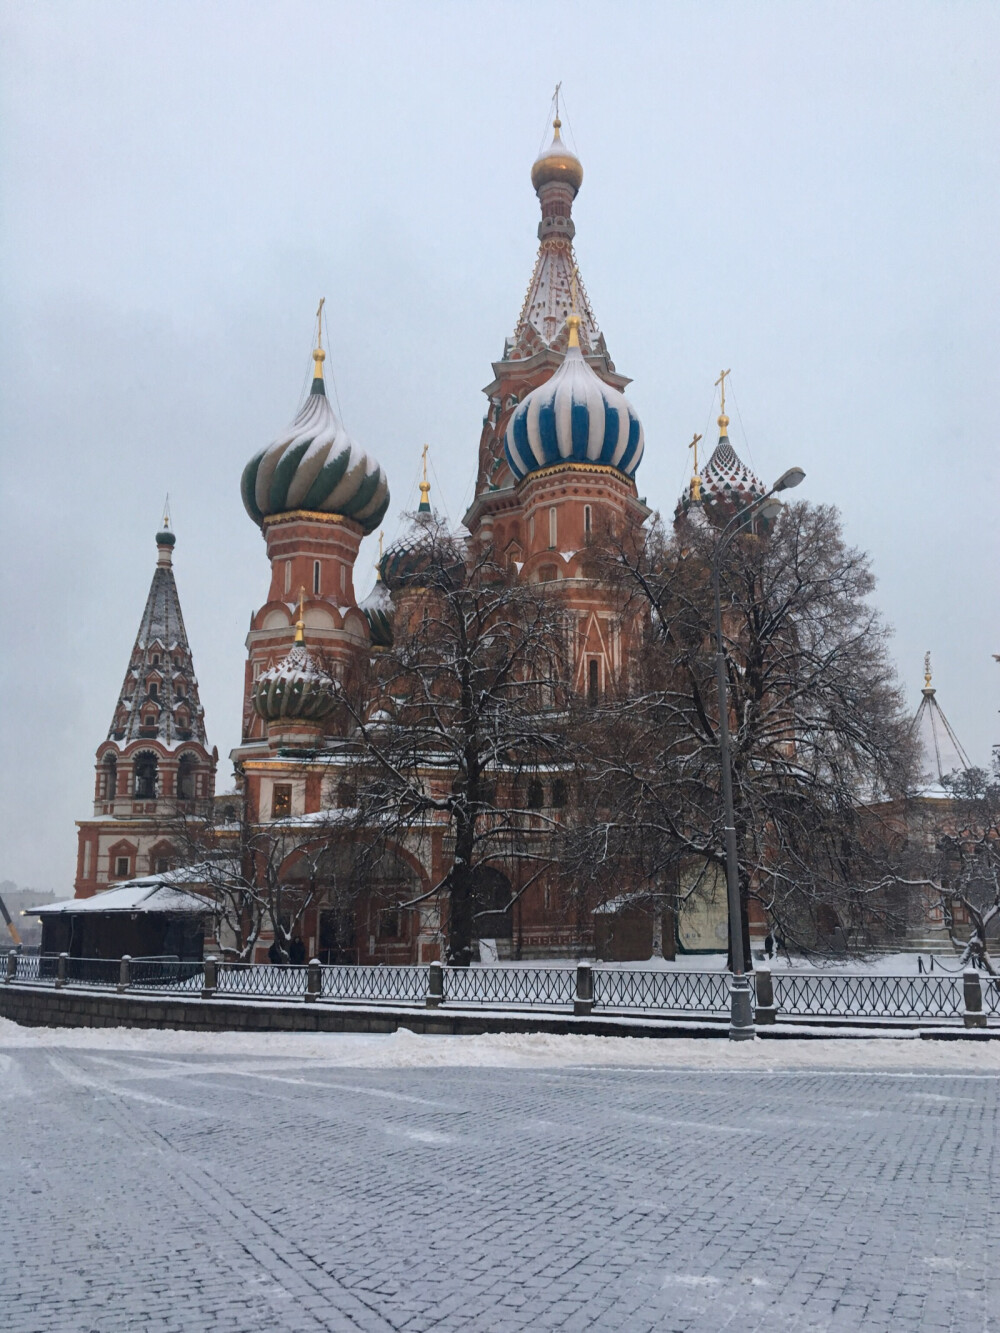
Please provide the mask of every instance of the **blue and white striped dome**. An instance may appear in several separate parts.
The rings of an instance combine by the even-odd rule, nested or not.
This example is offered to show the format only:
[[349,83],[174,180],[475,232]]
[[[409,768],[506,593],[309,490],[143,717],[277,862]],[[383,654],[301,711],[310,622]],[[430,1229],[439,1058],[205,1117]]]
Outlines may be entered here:
[[637,414],[624,395],[601,380],[583,356],[572,331],[570,346],[561,365],[551,378],[527,395],[512,413],[505,436],[505,454],[514,477],[519,481],[530,472],[565,462],[609,465],[632,479],[643,454],[644,434]]

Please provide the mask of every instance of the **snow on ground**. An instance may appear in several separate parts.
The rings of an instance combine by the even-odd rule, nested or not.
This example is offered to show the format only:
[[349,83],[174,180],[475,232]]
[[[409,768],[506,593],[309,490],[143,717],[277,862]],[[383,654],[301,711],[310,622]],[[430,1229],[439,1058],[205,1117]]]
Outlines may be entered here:
[[[920,972],[919,957],[925,974],[932,968],[931,955],[911,952],[896,952],[883,954],[830,957],[788,957],[784,955],[771,959],[769,965],[773,972],[781,971],[865,974],[883,976],[916,975]],[[599,967],[641,970],[713,972],[726,970],[726,953],[680,954],[673,960],[655,957],[646,960],[621,963],[589,960]],[[502,966],[528,968],[575,968],[578,960],[561,958],[502,961]],[[961,975],[963,970],[957,955],[933,955],[933,974]],[[754,961],[756,967],[765,966],[766,960],[755,950]]]
[[665,1069],[781,1071],[800,1069],[853,1070],[886,1073],[920,1070],[945,1073],[969,1071],[1000,1078],[1000,1041],[922,1040],[913,1031],[880,1038],[837,1038],[758,1040],[752,1043],[731,1043],[721,1038],[633,1038],[546,1034],[420,1035],[403,1028],[392,1034],[194,1032],[170,1030],[25,1028],[0,1017],[0,1051],[42,1048],[124,1052],[146,1055],[232,1055],[312,1061],[331,1066],[366,1068],[487,1067],[500,1068],[549,1068],[592,1067]]

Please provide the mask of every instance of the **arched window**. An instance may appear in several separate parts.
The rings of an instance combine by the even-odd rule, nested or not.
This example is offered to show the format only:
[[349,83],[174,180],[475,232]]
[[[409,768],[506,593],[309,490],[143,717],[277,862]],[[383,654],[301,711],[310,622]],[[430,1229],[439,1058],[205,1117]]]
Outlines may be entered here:
[[567,802],[567,785],[564,779],[560,778],[555,780],[552,791],[552,805],[557,808],[562,808],[566,806]]
[[584,532],[586,536],[590,536],[592,532],[592,506],[587,503],[584,507]]
[[314,595],[319,595],[321,588],[321,562],[315,559],[313,569],[313,591]]
[[194,756],[190,754],[183,754],[179,760],[177,782],[177,794],[179,800],[194,800],[196,795],[196,772],[197,762]]
[[284,582],[284,591],[286,594],[291,590],[292,568],[292,561],[287,559],[285,563]]
[[112,752],[105,756],[102,767],[100,789],[101,799],[109,801],[114,800],[117,788],[117,758]]
[[529,783],[527,793],[527,800],[528,808],[534,810],[541,809],[544,804],[544,789],[542,783],[537,779],[532,779]]
[[549,508],[549,548],[555,549],[557,542],[557,510],[554,506]]
[[599,696],[599,664],[597,658],[591,658],[588,664],[588,703],[595,706],[598,702]]
[[136,756],[133,765],[133,789],[135,798],[144,800],[155,799],[157,793],[158,763],[156,755],[150,752],[143,752]]

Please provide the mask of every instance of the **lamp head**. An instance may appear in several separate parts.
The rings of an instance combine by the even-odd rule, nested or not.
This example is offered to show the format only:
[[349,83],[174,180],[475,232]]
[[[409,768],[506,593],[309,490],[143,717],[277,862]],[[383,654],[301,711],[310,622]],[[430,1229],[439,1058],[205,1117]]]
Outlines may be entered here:
[[772,489],[775,493],[796,487],[804,480],[806,474],[801,468],[793,467],[784,472],[775,483]]
[[783,506],[780,501],[774,498],[770,498],[760,505],[756,512],[756,517],[764,519],[770,524],[774,522],[780,513]]

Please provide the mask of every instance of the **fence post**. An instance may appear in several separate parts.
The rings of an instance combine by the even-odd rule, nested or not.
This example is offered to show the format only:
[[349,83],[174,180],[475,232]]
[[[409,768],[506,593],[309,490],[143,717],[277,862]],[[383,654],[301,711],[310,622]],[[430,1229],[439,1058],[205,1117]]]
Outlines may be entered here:
[[978,971],[968,967],[963,973],[964,1007],[963,1021],[966,1028],[985,1028],[987,1024],[987,1019],[982,1007],[982,993],[980,977]]
[[773,977],[770,969],[766,967],[757,967],[754,972],[756,996],[755,1023],[759,1025],[767,1025],[776,1023],[776,1010],[773,987]]
[[130,972],[131,956],[125,954],[121,959],[120,965],[119,978],[117,989],[118,993],[122,993],[130,987]]
[[304,998],[306,1002],[315,1002],[320,998],[322,990],[322,966],[321,961],[315,958],[308,961],[307,976],[307,986],[306,993]]
[[62,987],[66,985],[67,975],[67,962],[69,955],[65,951],[59,954],[57,962],[57,974],[55,984],[56,987]]
[[9,951],[6,959],[5,980],[8,984],[16,978],[17,970],[17,960],[18,954],[14,951]]
[[575,1016],[588,1016],[593,1012],[594,1004],[593,970],[590,963],[586,961],[579,961],[576,970],[576,989],[573,1010]]
[[202,999],[213,998],[216,992],[218,983],[218,960],[216,956],[210,954],[204,960],[203,988],[201,993]]
[[444,1003],[444,976],[442,964],[438,961],[429,962],[427,984],[426,1007],[437,1007]]

